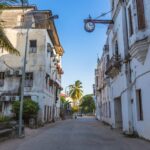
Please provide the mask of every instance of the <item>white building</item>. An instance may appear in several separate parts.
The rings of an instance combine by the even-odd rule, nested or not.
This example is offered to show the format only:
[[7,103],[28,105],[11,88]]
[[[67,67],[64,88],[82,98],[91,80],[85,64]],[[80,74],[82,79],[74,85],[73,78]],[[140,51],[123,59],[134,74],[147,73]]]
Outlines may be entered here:
[[101,59],[98,59],[97,62],[97,69],[95,71],[95,77],[96,75],[95,82],[95,86],[96,102],[96,116],[98,120],[101,120],[108,123],[111,123],[111,111],[110,106],[109,89],[109,80],[110,80],[105,73],[106,69],[107,61],[109,58],[109,49],[108,44],[104,46],[103,53]]
[[[111,79],[107,84],[109,88],[109,92],[105,93],[105,97],[109,97],[111,114],[111,119],[108,121],[107,117],[102,119],[101,114],[99,118],[109,123],[112,127],[117,128],[122,128],[123,132],[129,134],[137,133],[138,135],[147,139],[150,139],[150,115],[149,117],[150,110],[148,106],[150,104],[147,99],[150,95],[148,88],[150,84],[150,39],[150,20],[148,16],[150,12],[150,0],[126,0],[128,1],[111,0],[112,8],[112,19],[114,22],[114,24],[109,26],[107,33],[108,37],[109,55],[109,61],[107,62],[105,74]],[[97,100],[100,104],[104,100],[98,96]],[[106,109],[102,108],[100,111],[104,111]],[[100,59],[103,60],[104,56]],[[105,105],[101,107],[106,107]]]
[[28,36],[27,47],[27,57],[26,72],[24,94],[24,98],[30,98],[35,101],[39,103],[40,107],[39,117],[38,119],[43,122],[49,122],[55,118],[59,118],[60,104],[59,96],[61,89],[61,76],[63,72],[61,65],[61,58],[63,54],[63,49],[60,43],[56,28],[53,20],[45,20],[51,16],[52,16],[52,12],[48,10],[39,10],[34,6],[28,6],[23,8],[18,6],[15,6],[4,9],[0,15],[0,19],[4,21],[4,26],[6,34],[13,46],[20,51],[20,56],[11,55],[6,52],[2,47],[0,50],[0,109],[0,113],[6,115],[11,115],[11,105],[12,101],[20,99],[20,92],[22,69],[27,36]]

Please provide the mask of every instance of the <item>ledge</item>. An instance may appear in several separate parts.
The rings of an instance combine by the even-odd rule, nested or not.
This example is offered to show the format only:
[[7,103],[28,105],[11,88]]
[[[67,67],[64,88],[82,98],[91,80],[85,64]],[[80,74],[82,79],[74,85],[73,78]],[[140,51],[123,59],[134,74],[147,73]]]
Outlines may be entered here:
[[131,47],[129,51],[129,52],[131,56],[131,58],[136,58],[140,63],[144,64],[148,50],[150,42],[149,38],[147,36],[145,39],[139,40],[134,43]]

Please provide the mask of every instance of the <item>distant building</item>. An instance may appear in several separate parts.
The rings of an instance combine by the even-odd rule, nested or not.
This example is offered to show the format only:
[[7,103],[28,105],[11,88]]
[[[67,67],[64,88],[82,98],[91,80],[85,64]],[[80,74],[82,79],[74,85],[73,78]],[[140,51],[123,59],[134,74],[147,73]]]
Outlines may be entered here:
[[29,29],[28,35],[27,56],[26,71],[24,93],[24,98],[30,98],[35,101],[39,103],[40,111],[38,117],[39,121],[43,122],[48,122],[53,120],[59,118],[60,108],[60,100],[59,96],[61,89],[61,76],[63,72],[61,64],[61,58],[64,52],[62,47],[60,43],[56,28],[53,20],[45,20],[51,16],[52,16],[52,12],[49,10],[39,10],[34,6],[26,6],[24,7],[15,6],[4,9],[0,15],[0,19],[4,21],[3,25],[7,36],[14,47],[20,51],[20,56],[11,55],[2,48],[0,50],[0,109],[0,113],[7,116],[12,115],[11,109],[11,105],[14,100],[20,100],[20,92],[22,72],[22,68],[23,64],[25,47],[26,43],[27,31]]
[[111,123],[111,106],[110,106],[111,104],[109,96],[109,84],[108,84],[110,80],[108,76],[105,73],[107,64],[109,57],[109,48],[108,43],[104,46],[103,53],[101,59],[98,59],[97,64],[97,69],[95,69],[95,87],[96,103],[96,116],[98,120],[100,120],[104,121],[108,123]]
[[[96,71],[95,76],[96,81],[95,82],[95,92],[97,104],[97,118],[110,124],[114,128],[121,128],[125,134],[136,134],[147,139],[150,139],[150,111],[149,107],[150,103],[148,99],[150,96],[149,88],[150,82],[150,39],[150,21],[149,17],[150,9],[150,0],[134,0],[136,1],[129,0],[127,1],[111,0],[112,10],[112,17],[114,24],[109,26],[107,32],[108,38],[106,44],[109,49],[107,53],[104,49],[101,59],[98,62]],[[107,82],[104,81],[107,79]]]

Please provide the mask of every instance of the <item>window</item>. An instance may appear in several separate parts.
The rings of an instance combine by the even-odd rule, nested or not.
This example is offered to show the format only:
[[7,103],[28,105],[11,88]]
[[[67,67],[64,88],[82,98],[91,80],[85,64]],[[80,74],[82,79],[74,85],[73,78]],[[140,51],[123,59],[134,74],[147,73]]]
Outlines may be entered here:
[[137,90],[136,91],[137,105],[137,119],[140,121],[144,120],[143,119],[143,111],[142,100],[142,96],[141,89]]
[[33,85],[33,73],[26,73],[25,80],[25,87],[32,87]]
[[96,75],[96,84],[98,88],[98,77]]
[[45,78],[46,84],[46,89],[50,88],[49,87],[49,82],[50,78],[49,74],[46,74]]
[[25,16],[23,15],[22,14],[20,20],[21,24],[23,24],[25,20]]
[[109,55],[107,55],[106,58],[106,62],[108,63],[110,59]]
[[112,0],[112,11],[114,8],[114,0]]
[[49,110],[50,108],[49,113],[49,120],[51,120],[51,106],[49,106]]
[[132,36],[133,34],[133,28],[132,15],[131,6],[129,6],[128,11],[129,25],[129,35]]
[[19,26],[23,26],[25,21],[25,15],[23,13],[22,15],[18,15],[17,18],[17,25]]
[[118,57],[119,53],[118,42],[117,40],[115,43],[115,55],[117,55]]
[[56,104],[59,99],[58,96],[58,89],[56,87],[55,94],[55,102]]
[[108,118],[108,103],[107,102],[105,103],[106,107],[105,105],[106,109],[106,118]]
[[2,113],[3,102],[1,100],[0,103],[0,113]]
[[4,74],[5,76],[4,72],[0,72],[0,87],[4,86],[4,79],[5,77]]
[[137,9],[138,23],[138,29],[140,30],[144,29],[146,25],[145,22],[145,17],[144,8],[144,4],[143,0],[136,0]]
[[109,100],[109,118],[111,118],[111,105]]
[[4,49],[1,45],[0,52],[0,53],[4,53]]
[[50,53],[51,51],[51,47],[50,43],[47,43],[47,53]]
[[47,121],[47,115],[46,117],[47,111],[47,106],[45,104],[44,109],[44,121]]
[[36,53],[37,51],[37,41],[35,40],[30,40],[30,45],[29,52],[32,53]]

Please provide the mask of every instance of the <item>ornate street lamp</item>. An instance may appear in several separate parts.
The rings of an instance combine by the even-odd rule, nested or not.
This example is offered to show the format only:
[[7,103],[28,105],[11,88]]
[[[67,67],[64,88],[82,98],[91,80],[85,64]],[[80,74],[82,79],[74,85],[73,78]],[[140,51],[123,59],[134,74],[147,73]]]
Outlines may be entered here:
[[[104,20],[92,19],[90,15],[89,18],[84,20],[84,28],[86,32],[93,32],[95,29],[95,24],[113,24],[113,20]],[[103,16],[104,16],[104,15],[103,14]]]

